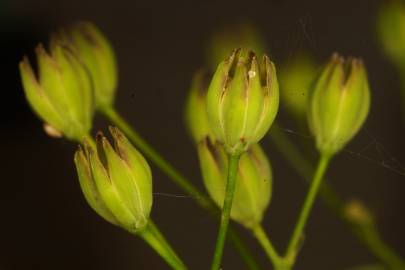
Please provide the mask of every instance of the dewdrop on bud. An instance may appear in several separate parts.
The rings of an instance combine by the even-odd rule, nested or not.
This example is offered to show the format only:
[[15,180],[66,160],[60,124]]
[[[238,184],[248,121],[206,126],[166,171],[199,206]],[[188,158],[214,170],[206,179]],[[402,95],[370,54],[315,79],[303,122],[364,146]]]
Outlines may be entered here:
[[307,115],[310,128],[316,139],[316,144],[319,151],[323,154],[332,155],[341,150],[357,133],[365,121],[369,111],[370,101],[370,93],[366,71],[362,60],[354,58],[346,60],[336,54],[334,54],[316,82],[310,95]]
[[208,117],[212,131],[217,139],[224,144],[227,153],[233,155],[237,155],[242,153],[248,149],[250,145],[258,142],[268,131],[278,111],[279,97],[278,85],[275,66],[265,54],[260,66],[256,56],[253,52],[236,49],[227,60],[220,63],[213,77],[208,90],[207,99],[207,107]]
[[113,49],[107,38],[103,34],[95,25],[89,22],[79,22],[66,29],[63,29],[53,36],[56,41],[60,42],[69,47],[75,52],[87,68],[92,78],[94,90],[95,105],[97,109],[107,109],[111,107],[114,101],[117,87],[117,80],[118,74],[116,57]]
[[52,44],[49,54],[41,44],[36,48],[36,52],[38,71],[36,76],[27,57],[22,60],[19,65],[22,82],[26,97],[32,108],[45,123],[47,133],[60,136],[62,135],[69,139],[80,141],[86,136],[91,129],[94,110],[93,109],[93,99],[91,81],[86,69],[78,58],[70,50],[59,44]]
[[[242,154],[238,166],[238,170],[233,204],[231,212],[231,218],[246,227],[251,228],[261,223],[265,211],[270,203],[272,187],[272,175],[270,163],[259,144],[255,144],[250,147],[248,151]],[[198,151],[201,170],[205,186],[210,196],[217,205],[222,208],[226,187],[228,164],[228,157],[222,145],[218,143],[212,143],[210,139],[205,139],[198,144]]]
[[146,226],[148,222],[152,205],[152,178],[151,171],[148,164],[141,154],[135,149],[124,135],[116,128],[109,128],[114,140],[114,148],[109,142],[100,132],[97,137],[96,148],[89,143],[85,143],[84,150],[81,146],[76,153],[74,158],[79,178],[81,188],[86,199],[90,206],[101,216],[108,221],[129,231],[135,233],[142,231]]

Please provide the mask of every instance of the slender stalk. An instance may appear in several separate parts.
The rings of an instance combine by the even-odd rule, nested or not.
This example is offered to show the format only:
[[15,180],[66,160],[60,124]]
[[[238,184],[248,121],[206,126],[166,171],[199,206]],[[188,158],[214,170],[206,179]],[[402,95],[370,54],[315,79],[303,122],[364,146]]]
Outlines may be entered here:
[[280,269],[284,262],[283,258],[279,255],[271,242],[268,237],[262,226],[260,224],[252,228],[252,232],[265,251],[268,257],[276,269]]
[[287,258],[294,257],[298,247],[299,242],[301,238],[311,210],[313,206],[315,199],[321,184],[323,178],[330,160],[331,156],[323,154],[320,159],[313,179],[303,205],[301,209],[300,214],[287,248],[286,255]]
[[[304,180],[310,183],[315,170],[314,166],[304,156],[297,148],[287,137],[280,128],[274,125],[269,135],[270,139],[274,142],[274,145],[277,149],[292,166],[295,170],[302,178]],[[344,204],[342,200],[339,197],[327,183],[322,183],[321,187],[319,192],[321,197],[325,202],[337,215],[341,215]]]
[[153,233],[157,240],[165,246],[166,250],[170,252],[172,257],[180,263],[184,265],[181,259],[180,258],[174,251],[167,242],[165,238],[161,232],[159,231],[158,227],[154,224],[152,220],[150,220],[149,223],[149,228],[152,233]]
[[360,235],[364,240],[364,242],[370,249],[385,265],[389,267],[389,269],[396,270],[405,270],[405,263],[402,258],[398,256],[392,248],[387,245],[381,238],[377,230],[374,226],[363,226],[359,225],[354,229],[354,233]]
[[213,204],[210,199],[201,192],[189,181],[182,175],[154,149],[127,123],[125,119],[120,116],[117,111],[112,108],[110,108],[102,111],[103,114],[113,123],[118,126],[139,149],[158,167],[169,176],[172,180],[192,197],[198,204],[204,208],[211,208],[211,204]]
[[[210,214],[214,216],[219,216],[218,208],[211,199],[204,194],[179,172],[166,160],[141,137],[114,108],[105,108],[102,112],[110,121],[121,129],[127,136],[143,153],[151,161],[159,168],[177,185],[193,198],[199,206],[209,211]],[[229,230],[229,239],[232,241],[233,245],[249,269],[254,270],[259,270],[260,268],[256,261],[254,260],[253,256],[235,231],[231,227]]]
[[153,223],[149,223],[146,228],[138,234],[161,256],[172,269],[177,270],[186,270],[187,268],[177,255],[164,237]]
[[245,245],[232,227],[231,226],[228,230],[228,238],[233,245],[233,246],[239,254],[246,265],[250,270],[260,270],[260,268],[256,261],[254,259],[247,247]]
[[[403,267],[391,268],[394,269],[405,269],[405,262],[397,253],[384,242],[375,226],[371,227],[361,223],[356,223],[351,220],[346,218],[345,211],[345,204],[341,198],[336,194],[332,188],[325,183],[323,183],[319,191],[321,198],[326,204],[350,229],[360,242],[378,258],[382,262],[386,265],[389,266],[401,265]],[[274,145],[287,161],[289,161],[293,168],[302,178],[308,182],[310,182],[314,171],[315,171],[313,166],[287,137],[279,127],[272,125],[275,127],[271,130],[269,138],[274,142]]]
[[227,182],[224,201],[223,206],[220,225],[217,239],[216,244],[214,255],[212,263],[211,270],[219,270],[221,265],[222,257],[229,223],[235,189],[236,185],[238,165],[239,161],[240,155],[229,155],[228,170]]

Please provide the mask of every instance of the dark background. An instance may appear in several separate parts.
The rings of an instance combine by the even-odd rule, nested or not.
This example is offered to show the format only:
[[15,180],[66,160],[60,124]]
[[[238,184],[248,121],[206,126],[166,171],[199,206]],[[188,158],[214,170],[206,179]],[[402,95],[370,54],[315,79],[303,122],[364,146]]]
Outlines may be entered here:
[[[270,54],[276,65],[287,61],[303,48],[310,51],[318,61],[323,62],[334,51],[363,57],[367,65],[372,92],[372,108],[365,128],[347,148],[334,161],[328,174],[333,179],[332,184],[344,198],[361,198],[374,212],[385,240],[405,257],[405,218],[404,213],[405,175],[394,170],[403,172],[405,159],[403,122],[401,115],[398,78],[394,68],[382,55],[375,34],[375,16],[380,2],[371,0],[309,1],[160,1],[100,1],[92,0],[2,1],[0,2],[1,132],[0,229],[0,269],[129,269],[167,269],[166,265],[140,240],[105,222],[90,209],[82,197],[72,159],[76,145],[63,140],[51,139],[44,134],[41,123],[30,110],[25,101],[19,78],[17,65],[23,54],[31,54],[36,44],[47,39],[49,31],[77,20],[92,20],[103,30],[115,47],[119,62],[120,76],[117,104],[119,109],[145,138],[197,185],[202,188],[196,155],[183,124],[183,106],[192,73],[203,64],[205,42],[218,27],[247,20],[258,26],[269,45]],[[217,230],[217,223],[200,210],[190,198],[176,198],[156,194],[152,216],[192,270],[209,269]],[[342,270],[358,264],[377,261],[321,203],[316,203],[307,231],[307,238],[297,264],[297,269],[319,269]],[[264,224],[279,250],[285,245],[307,188],[271,144],[265,138],[264,145],[272,161],[274,172],[274,185],[273,198]],[[153,167],[155,192],[183,195],[159,170]],[[224,260],[224,270],[246,269],[235,252],[227,247]],[[263,265],[269,265],[263,253],[248,233],[241,229],[241,233]],[[293,141],[310,141],[305,134],[286,132]],[[287,129],[295,130],[288,120],[280,119],[280,125]],[[106,128],[107,123],[97,118],[95,130]],[[361,157],[359,152],[368,142],[372,145]],[[390,154],[383,155],[377,150],[382,146]]]

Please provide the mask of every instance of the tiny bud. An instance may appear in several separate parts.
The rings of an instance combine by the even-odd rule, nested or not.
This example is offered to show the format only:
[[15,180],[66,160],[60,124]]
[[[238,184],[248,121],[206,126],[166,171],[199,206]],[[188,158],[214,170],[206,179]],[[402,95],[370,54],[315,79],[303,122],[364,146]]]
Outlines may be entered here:
[[331,155],[336,153],[342,149],[357,133],[365,121],[369,111],[370,103],[370,93],[366,70],[362,61],[354,58],[345,60],[335,53],[317,80],[310,94],[307,114],[310,128],[316,139],[316,144],[318,149],[321,153]]
[[206,98],[208,87],[208,82],[206,82],[206,72],[201,70],[195,74],[192,81],[188,97],[186,102],[185,115],[185,122],[189,132],[193,140],[196,144],[207,137],[208,137],[212,140],[216,140],[213,134],[208,120],[208,116],[206,106]]
[[372,224],[373,222],[373,217],[369,210],[363,203],[362,201],[355,199],[353,199],[346,204],[345,209],[345,216],[351,221],[361,224]]
[[391,61],[399,67],[405,70],[405,2],[403,1],[387,1],[382,4],[378,20],[378,31],[380,42],[384,51]]
[[[261,222],[265,211],[270,203],[272,187],[272,175],[270,163],[259,144],[254,144],[248,151],[242,154],[239,161],[237,178],[233,204],[231,212],[231,218],[246,227],[251,228],[257,225]],[[228,157],[222,145],[218,143],[213,143],[207,139],[200,142],[198,146],[198,150],[201,170],[205,186],[209,194],[215,203],[220,207],[222,207],[224,200],[226,186],[228,165]]]
[[317,67],[313,59],[306,54],[299,54],[284,65],[279,71],[280,93],[280,103],[283,107],[294,119],[299,125],[303,122],[306,126],[306,115],[308,102],[307,101],[311,85],[316,77]]

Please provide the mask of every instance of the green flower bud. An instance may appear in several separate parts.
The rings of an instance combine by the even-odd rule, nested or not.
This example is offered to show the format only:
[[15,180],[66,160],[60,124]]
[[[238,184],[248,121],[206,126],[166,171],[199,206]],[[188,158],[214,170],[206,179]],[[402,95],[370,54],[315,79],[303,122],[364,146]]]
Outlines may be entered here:
[[53,44],[49,55],[41,44],[36,49],[36,53],[38,65],[38,78],[32,68],[27,57],[24,57],[19,66],[23,87],[28,101],[33,109],[47,125],[47,129],[51,130],[48,126],[52,127],[54,134],[61,134],[67,138],[79,141],[91,130],[92,121],[94,112],[91,80],[84,66],[70,50],[57,44]]
[[207,112],[206,107],[206,96],[208,88],[208,84],[206,80],[206,73],[201,70],[195,74],[193,78],[190,91],[187,99],[185,111],[185,119],[186,125],[192,138],[195,143],[198,143],[205,138],[208,137],[212,140],[215,140],[209,124]]
[[232,155],[237,155],[247,150],[250,145],[258,142],[268,131],[278,111],[279,97],[279,93],[275,67],[266,55],[263,56],[262,66],[259,66],[256,56],[253,52],[248,52],[238,49],[233,52],[230,57],[221,63],[219,65],[210,84],[207,96],[207,109],[209,122],[212,130],[218,140],[224,144],[227,152]]
[[312,131],[315,136],[318,150],[324,154],[334,154],[343,148],[356,134],[363,124],[368,114],[370,103],[370,93],[366,71],[362,61],[359,59],[350,59],[345,62],[343,58],[334,54],[315,84],[309,99],[308,116],[309,124]]
[[364,204],[361,200],[355,199],[353,199],[349,201],[345,204],[344,211],[345,218],[349,220],[351,222],[365,226],[374,226],[374,217],[370,210]]
[[405,69],[405,3],[402,1],[386,1],[390,3],[385,3],[381,8],[378,20],[378,32],[380,41],[383,48],[388,57],[396,64],[401,68]]
[[110,108],[114,102],[117,86],[117,81],[118,73],[115,53],[111,45],[107,39],[95,25],[89,22],[82,22],[74,25],[70,28],[59,32],[59,33],[53,37],[59,42],[61,42],[72,49],[81,59],[88,69],[93,80],[95,96],[95,104],[97,109]]
[[[270,163],[259,144],[253,144],[249,150],[241,155],[238,167],[236,186],[231,214],[231,218],[237,222],[249,228],[252,228],[261,222],[265,211],[270,203],[272,184],[272,175]],[[217,205],[222,208],[226,188],[228,164],[228,157],[222,145],[218,143],[213,144],[207,139],[200,142],[198,146],[198,150],[200,165],[205,186],[210,196]]]
[[295,58],[284,65],[284,67],[280,69],[279,76],[281,105],[293,118],[299,122],[305,122],[306,118],[307,99],[309,94],[311,83],[316,77],[317,68],[313,59],[308,54],[298,54]]
[[108,221],[129,231],[135,233],[144,229],[148,222],[152,205],[152,177],[150,168],[148,164],[141,154],[135,149],[124,135],[116,128],[109,128],[114,140],[114,148],[100,132],[97,137],[97,149],[88,143],[85,144],[85,149],[80,148],[75,154],[75,160],[81,188],[86,199],[90,206],[101,216]]
[[232,25],[223,28],[219,31],[215,33],[209,41],[207,45],[206,51],[206,55],[207,63],[211,70],[215,70],[218,64],[224,59],[229,56],[229,52],[236,48],[244,48],[256,52],[257,55],[262,55],[266,52],[266,47],[265,42],[263,38],[256,28],[252,25],[247,23]]

